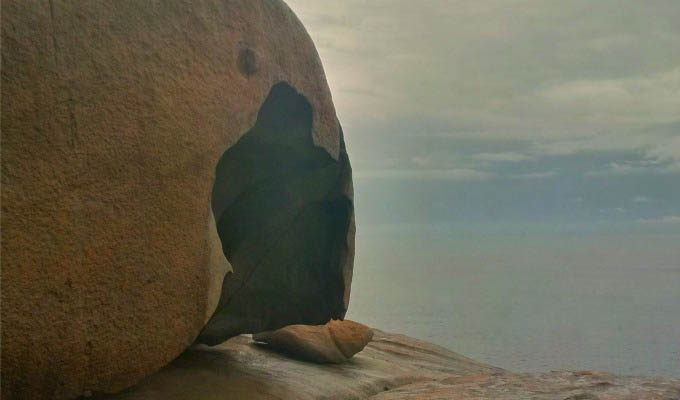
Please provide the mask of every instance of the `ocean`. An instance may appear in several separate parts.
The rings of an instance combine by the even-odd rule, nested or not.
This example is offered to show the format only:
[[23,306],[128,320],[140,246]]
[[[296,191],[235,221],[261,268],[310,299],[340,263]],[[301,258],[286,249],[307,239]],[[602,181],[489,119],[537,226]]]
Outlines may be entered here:
[[430,341],[472,358],[514,371],[531,371],[596,369],[627,375],[669,376],[680,377],[680,233],[622,229],[566,229],[556,232],[547,225],[539,228],[520,225],[490,226],[417,225],[396,224],[358,227],[355,265],[350,306],[347,317],[383,330],[400,333]]

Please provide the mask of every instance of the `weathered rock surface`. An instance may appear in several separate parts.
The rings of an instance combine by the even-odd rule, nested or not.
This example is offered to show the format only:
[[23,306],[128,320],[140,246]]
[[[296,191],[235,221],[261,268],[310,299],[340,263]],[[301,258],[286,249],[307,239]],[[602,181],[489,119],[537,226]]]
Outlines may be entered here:
[[280,399],[371,399],[382,400],[405,399],[426,399],[577,400],[595,399],[623,400],[656,399],[663,400],[680,399],[680,379],[624,377],[594,371],[533,373],[514,373],[477,362],[435,345],[401,335],[388,334],[374,329],[374,338],[364,349],[347,362],[339,364],[317,364],[293,359],[252,342],[248,336],[240,336],[214,347],[194,346],[158,373],[145,379],[141,384],[114,398],[119,400],[186,399]]
[[178,400],[221,399],[298,399],[302,400],[321,399],[364,399],[381,392],[411,383],[444,379],[453,375],[492,374],[503,370],[474,361],[438,346],[419,340],[374,330],[373,340],[360,352],[343,364],[319,364],[297,360],[273,351],[255,343],[247,336],[239,336],[213,347],[198,345],[189,349],[161,371],[147,378],[138,385],[113,398],[131,400],[174,399]]
[[365,325],[348,320],[341,321],[333,320],[326,324],[314,326],[306,325],[291,325],[275,331],[264,332],[253,335],[254,340],[265,343],[270,347],[275,350],[296,358],[319,363],[343,363],[359,352],[370,342],[373,336],[373,330]]
[[415,399],[426,400],[445,399],[478,400],[494,399],[501,400],[523,400],[528,399],[541,400],[680,400],[680,380],[665,378],[620,377],[597,371],[571,372],[528,373],[522,374],[502,373],[486,375],[457,376],[434,382],[423,382],[407,385],[370,397],[373,400],[392,400]]
[[293,13],[279,0],[190,1],[2,0],[2,227],[2,398],[70,398],[84,393],[113,392],[130,385],[171,361],[200,335],[203,341],[212,344],[239,333],[270,330],[294,323],[319,324],[343,316],[349,297],[353,251],[353,217],[350,169],[325,76],[313,43]]

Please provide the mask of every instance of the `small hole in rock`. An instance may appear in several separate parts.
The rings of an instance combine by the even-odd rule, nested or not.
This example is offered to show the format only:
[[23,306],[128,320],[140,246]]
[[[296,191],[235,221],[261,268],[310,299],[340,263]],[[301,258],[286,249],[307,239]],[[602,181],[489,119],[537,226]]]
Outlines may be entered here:
[[237,61],[239,70],[243,76],[249,76],[255,73],[259,69],[255,52],[249,48],[245,48],[240,51],[238,57]]

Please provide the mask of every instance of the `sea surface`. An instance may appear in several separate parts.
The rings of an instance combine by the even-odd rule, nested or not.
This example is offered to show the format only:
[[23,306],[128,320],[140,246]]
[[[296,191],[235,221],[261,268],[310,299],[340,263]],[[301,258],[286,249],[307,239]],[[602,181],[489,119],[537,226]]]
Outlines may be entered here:
[[472,358],[514,371],[536,371],[574,369],[598,369],[626,375],[656,375],[680,377],[680,233],[633,231],[625,229],[567,229],[562,232],[517,225],[496,227],[412,225],[359,226],[351,302],[347,317],[387,331],[402,333],[439,344]]

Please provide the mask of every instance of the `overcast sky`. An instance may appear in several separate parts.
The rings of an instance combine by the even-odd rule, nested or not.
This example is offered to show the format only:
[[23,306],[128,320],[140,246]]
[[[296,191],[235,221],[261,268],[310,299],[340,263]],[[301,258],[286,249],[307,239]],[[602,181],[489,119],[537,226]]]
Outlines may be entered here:
[[468,222],[618,222],[680,226],[680,0],[527,1],[523,0],[474,1],[434,0],[286,0],[308,29],[320,53],[354,166],[357,215],[361,224]]

